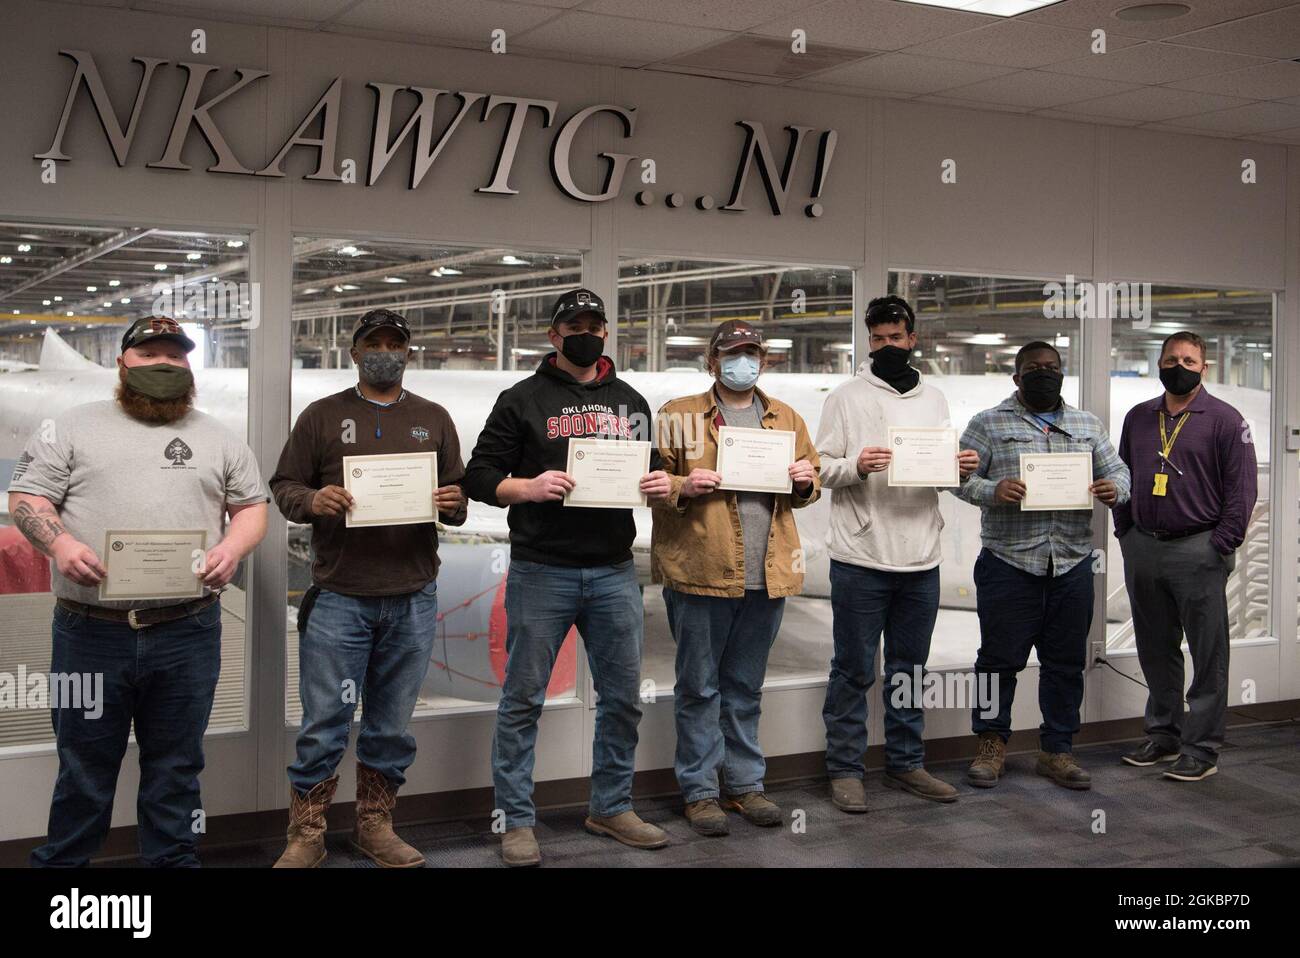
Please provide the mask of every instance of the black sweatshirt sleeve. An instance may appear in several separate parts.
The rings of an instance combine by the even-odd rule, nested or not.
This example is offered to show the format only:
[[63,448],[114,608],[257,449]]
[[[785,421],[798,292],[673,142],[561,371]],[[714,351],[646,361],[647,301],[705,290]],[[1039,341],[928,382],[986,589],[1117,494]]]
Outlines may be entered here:
[[286,519],[292,522],[311,523],[313,519],[311,505],[319,480],[316,452],[318,447],[315,431],[315,409],[309,406],[299,417],[290,434],[269,484],[277,506]]
[[497,498],[496,490],[502,480],[509,478],[518,466],[522,456],[526,425],[521,418],[518,399],[511,388],[501,393],[479,436],[466,469],[462,485],[470,498],[498,507],[502,505]]

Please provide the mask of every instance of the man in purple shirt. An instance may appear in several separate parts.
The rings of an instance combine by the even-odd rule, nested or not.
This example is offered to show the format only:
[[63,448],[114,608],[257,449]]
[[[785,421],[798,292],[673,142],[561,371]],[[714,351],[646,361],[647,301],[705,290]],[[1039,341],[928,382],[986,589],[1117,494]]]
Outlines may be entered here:
[[[1149,690],[1144,725],[1147,739],[1137,750],[1122,757],[1127,764],[1144,767],[1173,760],[1164,776],[1181,781],[1199,781],[1215,773],[1224,736],[1229,656],[1229,627],[1225,586],[1257,498],[1257,469],[1253,441],[1248,425],[1235,408],[1209,395],[1200,380],[1206,367],[1204,341],[1194,333],[1182,331],[1170,335],[1162,345],[1159,375],[1165,395],[1133,407],[1126,416],[1118,452],[1132,474],[1132,499],[1112,510],[1120,543],[1139,659]],[[1186,696],[1188,715],[1183,710],[1184,662],[1180,643],[1185,632],[1192,657],[1193,680]]]

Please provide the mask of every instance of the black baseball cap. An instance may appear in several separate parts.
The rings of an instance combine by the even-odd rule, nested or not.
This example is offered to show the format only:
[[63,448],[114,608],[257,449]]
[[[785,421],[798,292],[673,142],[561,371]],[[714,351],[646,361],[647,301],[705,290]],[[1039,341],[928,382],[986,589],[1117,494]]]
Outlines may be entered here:
[[709,353],[728,350],[749,344],[757,345],[761,349],[766,349],[766,343],[759,328],[744,320],[727,320],[718,325],[711,336],[708,347]]
[[180,344],[188,354],[197,344],[187,336],[177,321],[171,317],[151,316],[135,320],[124,334],[121,343],[121,352],[125,353],[128,349],[138,346],[144,342],[155,339],[165,339]]
[[379,308],[368,312],[361,316],[354,328],[352,340],[354,347],[361,338],[377,328],[390,327],[397,329],[409,343],[410,337],[409,325],[404,317],[394,311],[384,308]]
[[595,292],[584,288],[578,288],[564,293],[555,301],[552,312],[551,326],[587,312],[595,314],[603,322],[608,322],[603,301]]

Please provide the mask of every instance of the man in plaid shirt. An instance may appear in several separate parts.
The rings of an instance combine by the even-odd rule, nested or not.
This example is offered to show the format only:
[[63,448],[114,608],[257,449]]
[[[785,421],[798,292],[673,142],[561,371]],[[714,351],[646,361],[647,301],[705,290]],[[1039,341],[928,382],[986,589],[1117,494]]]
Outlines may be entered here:
[[994,787],[1003,772],[1017,673],[1025,667],[1031,648],[1037,648],[1039,661],[1040,751],[1036,771],[1067,788],[1088,789],[1091,779],[1071,754],[1072,736],[1078,730],[1088,636],[1093,608],[1092,530],[1092,510],[1021,511],[1027,489],[1020,476],[1020,454],[1086,452],[1092,456],[1091,495],[1109,508],[1129,500],[1130,474],[1113,447],[1099,418],[1061,400],[1063,376],[1060,355],[1052,345],[1038,341],[1024,345],[1015,358],[1017,392],[997,406],[971,418],[959,447],[979,451],[980,467],[963,481],[958,496],[982,509],[982,549],[973,571],[982,639],[975,665],[977,688],[997,694],[997,716],[986,717],[993,703],[980,703],[973,711],[972,727],[979,739],[979,751],[966,777],[976,787]]

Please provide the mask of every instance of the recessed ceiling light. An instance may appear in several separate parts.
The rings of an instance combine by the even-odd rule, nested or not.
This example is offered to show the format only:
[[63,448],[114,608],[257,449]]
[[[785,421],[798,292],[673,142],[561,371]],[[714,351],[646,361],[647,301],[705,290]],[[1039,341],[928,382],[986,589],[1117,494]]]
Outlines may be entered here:
[[106,300],[102,303],[104,307],[111,307],[114,303],[110,300]]
[[47,307],[51,305],[51,300],[46,299],[42,301],[42,305]]
[[85,288],[87,292],[97,292],[98,287],[94,285],[89,285]]
[[383,282],[394,284],[399,284],[408,282],[404,278],[392,276],[387,276],[383,278]]
[[226,244],[228,248],[240,248],[244,245],[244,241],[240,240],[228,240]]
[[196,261],[201,258],[201,254],[197,252],[191,252],[186,255],[187,260],[192,261]]
[[23,253],[30,252],[33,247],[29,244],[26,243],[17,245],[17,251]]
[[120,280],[115,279],[109,281],[108,285],[111,287],[117,287],[121,285]]
[[123,298],[119,300],[119,304],[126,305],[131,303],[131,298]]
[[1039,9],[1056,4],[1063,0],[902,0],[902,2],[1004,17],[1013,17],[1026,12]]
[[52,299],[56,302],[61,302],[64,298],[60,295],[55,295]]
[[343,290],[357,290],[361,288],[357,285],[351,284],[343,284],[341,288]]
[[167,264],[163,263],[156,263],[153,267],[155,271],[166,271],[168,268]]
[[1172,19],[1185,15],[1191,11],[1191,7],[1184,3],[1162,3],[1141,4],[1129,7],[1116,11],[1113,15],[1119,20],[1146,22]]
[[529,262],[512,254],[507,254],[501,258],[501,263],[508,265],[527,265]]
[[13,262],[12,257],[5,255],[7,256],[0,256],[0,264],[9,264]]

